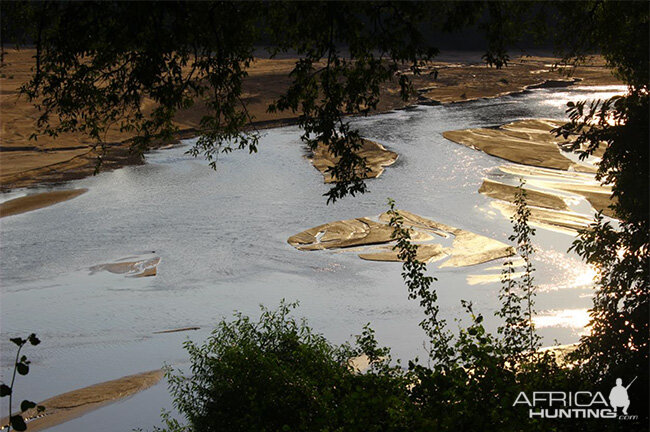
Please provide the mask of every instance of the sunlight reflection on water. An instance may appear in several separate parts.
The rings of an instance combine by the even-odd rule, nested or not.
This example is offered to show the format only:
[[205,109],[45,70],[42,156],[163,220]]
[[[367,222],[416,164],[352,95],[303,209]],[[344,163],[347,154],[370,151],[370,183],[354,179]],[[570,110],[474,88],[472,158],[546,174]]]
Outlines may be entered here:
[[[2,219],[1,326],[7,336],[36,331],[44,342],[33,355],[33,372],[21,383],[20,394],[37,400],[97,382],[160,367],[164,361],[181,362],[187,358],[180,345],[187,338],[202,340],[219,319],[236,309],[257,316],[259,303],[272,307],[283,298],[302,302],[296,315],[307,317],[311,325],[336,343],[348,340],[370,321],[381,344],[391,346],[396,358],[422,357],[424,336],[418,326],[423,314],[416,302],[409,301],[401,280],[399,264],[361,261],[355,254],[300,252],[286,243],[287,237],[310,227],[337,220],[377,215],[386,210],[386,197],[395,197],[399,206],[422,216],[507,242],[512,229],[508,220],[490,207],[491,199],[477,193],[484,178],[504,161],[443,139],[445,130],[491,126],[530,117],[563,118],[566,100],[607,95],[580,87],[559,91],[544,89],[498,99],[434,107],[424,107],[353,120],[364,135],[401,154],[397,163],[368,184],[371,193],[328,206],[321,195],[328,190],[320,175],[305,158],[297,127],[266,130],[257,155],[234,153],[221,157],[215,173],[204,162],[185,155],[183,147],[150,153],[147,165],[130,167],[69,183],[66,187],[87,187],[89,191],[76,199],[41,210]],[[534,260],[540,291],[537,301],[541,314],[538,326],[546,341],[575,342],[590,302],[592,270],[567,250],[574,237],[540,229],[534,241],[539,251]],[[467,275],[499,273],[500,260],[483,265],[435,270],[442,315],[449,320],[463,316],[460,299],[473,300],[477,311],[484,312],[487,327],[497,327],[492,312],[497,307],[498,277],[485,284],[467,285]],[[89,268],[146,251],[161,258],[156,277],[131,278],[105,272],[91,274]],[[161,404],[155,397],[151,406],[140,406],[140,425],[156,424]],[[198,332],[154,336],[155,330],[198,325]],[[3,339],[0,344],[4,366],[13,348]],[[115,417],[114,429],[130,429],[132,424]],[[70,429],[64,425],[52,431]]]

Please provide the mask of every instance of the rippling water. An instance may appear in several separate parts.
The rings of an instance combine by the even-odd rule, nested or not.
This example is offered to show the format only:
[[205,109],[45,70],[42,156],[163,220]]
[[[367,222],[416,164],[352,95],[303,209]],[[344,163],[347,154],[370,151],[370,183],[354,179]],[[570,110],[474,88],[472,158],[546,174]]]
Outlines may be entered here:
[[[266,130],[257,154],[234,153],[221,156],[216,173],[203,161],[184,155],[188,145],[149,154],[147,165],[125,168],[68,184],[64,187],[87,187],[89,192],[66,203],[1,220],[2,350],[3,376],[13,351],[6,336],[36,331],[44,343],[26,353],[34,360],[30,376],[19,379],[19,394],[38,400],[93,383],[160,367],[163,362],[181,363],[186,359],[180,343],[188,337],[201,341],[218,320],[236,310],[257,315],[258,305],[275,306],[282,299],[301,301],[297,314],[308,318],[311,325],[336,343],[346,341],[370,321],[381,343],[392,347],[396,358],[424,357],[423,336],[417,325],[423,315],[415,302],[408,300],[397,263],[368,262],[347,251],[300,252],[286,243],[288,236],[329,221],[376,215],[386,210],[386,197],[395,198],[398,206],[434,220],[506,241],[511,231],[509,221],[490,207],[491,199],[477,193],[484,176],[504,161],[443,139],[442,131],[462,128],[492,126],[523,118],[564,118],[564,104],[569,100],[608,96],[622,88],[577,88],[560,90],[538,90],[521,95],[436,107],[422,107],[353,120],[365,136],[400,154],[398,162],[387,169],[380,178],[368,181],[371,193],[327,206],[322,194],[328,190],[320,173],[309,164],[296,127]],[[589,285],[593,272],[567,251],[573,237],[538,229],[535,260],[540,332],[547,342],[575,342],[583,330],[585,310],[591,304]],[[170,404],[164,386],[160,385],[129,400],[105,408],[51,430],[123,430],[156,424],[160,408]],[[465,278],[501,263],[497,261],[474,267],[437,269],[432,265],[443,313],[450,323],[463,316],[459,299],[471,299],[493,329],[499,283],[469,286]],[[92,266],[132,256],[160,256],[157,277],[133,278],[105,272],[90,273]],[[199,325],[201,331],[155,335],[153,331]],[[25,193],[19,190],[4,199]]]

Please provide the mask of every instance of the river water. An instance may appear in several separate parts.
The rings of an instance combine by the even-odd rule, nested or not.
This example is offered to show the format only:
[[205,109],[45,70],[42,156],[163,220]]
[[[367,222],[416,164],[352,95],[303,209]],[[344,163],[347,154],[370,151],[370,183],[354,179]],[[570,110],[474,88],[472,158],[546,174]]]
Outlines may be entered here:
[[[349,340],[370,322],[381,344],[392,347],[395,358],[425,357],[423,332],[417,326],[423,315],[416,302],[408,300],[398,263],[364,262],[351,252],[331,251],[302,252],[285,243],[289,236],[329,221],[380,214],[387,209],[386,198],[393,197],[400,207],[428,218],[507,242],[511,230],[509,221],[490,206],[491,199],[477,193],[483,179],[504,161],[443,139],[442,132],[453,129],[493,126],[524,118],[563,118],[566,101],[609,96],[624,90],[619,87],[560,89],[540,89],[519,95],[443,106],[416,108],[352,120],[366,138],[378,141],[401,156],[379,179],[369,180],[370,193],[327,205],[322,194],[328,191],[321,174],[308,162],[297,126],[264,131],[257,155],[236,152],[221,156],[215,173],[206,162],[184,154],[189,144],[149,154],[145,165],[128,167],[60,186],[89,188],[88,192],[71,201],[1,220],[1,314],[3,378],[14,351],[7,337],[36,332],[44,343],[25,352],[33,360],[30,375],[18,379],[18,395],[38,400],[99,382],[160,367],[164,363],[183,365],[187,358],[180,344],[188,338],[203,340],[216,323],[236,310],[257,316],[260,303],[273,308],[283,299],[301,302],[295,315],[307,317],[311,326],[337,344]],[[547,344],[575,342],[580,336],[591,301],[590,281],[594,272],[568,251],[573,236],[540,229],[535,238],[540,332]],[[147,391],[51,429],[55,431],[113,431],[158,425],[160,409],[171,407],[164,382]],[[469,285],[466,277],[487,271],[501,260],[477,266],[439,269],[432,263],[443,316],[455,327],[454,319],[464,317],[459,300],[471,300],[493,330],[497,324],[492,315],[497,305],[498,283]],[[130,257],[161,257],[156,277],[134,278],[107,272],[90,272],[89,267]],[[154,335],[155,331],[198,325],[199,331]],[[26,193],[17,191],[3,196],[4,200]],[[589,209],[584,201],[576,198],[575,206]]]

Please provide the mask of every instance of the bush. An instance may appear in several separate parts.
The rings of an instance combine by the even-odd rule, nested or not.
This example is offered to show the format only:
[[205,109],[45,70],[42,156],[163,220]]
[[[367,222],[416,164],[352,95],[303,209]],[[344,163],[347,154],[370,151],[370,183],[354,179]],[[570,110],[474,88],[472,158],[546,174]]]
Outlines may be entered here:
[[[188,422],[187,430],[200,431],[283,431],[306,430],[335,431],[384,431],[409,429],[413,421],[410,414],[414,410],[408,395],[408,376],[399,368],[389,366],[388,350],[378,348],[372,331],[366,328],[354,348],[347,344],[339,346],[332,345],[322,335],[314,333],[303,321],[298,322],[289,313],[295,305],[282,303],[277,310],[271,311],[263,308],[259,322],[254,322],[238,313],[233,321],[222,321],[206,342],[199,346],[191,342],[185,343],[191,359],[191,376],[186,377],[169,369],[170,386],[176,406]],[[351,365],[352,359],[364,353],[372,363],[368,373],[360,374]]]

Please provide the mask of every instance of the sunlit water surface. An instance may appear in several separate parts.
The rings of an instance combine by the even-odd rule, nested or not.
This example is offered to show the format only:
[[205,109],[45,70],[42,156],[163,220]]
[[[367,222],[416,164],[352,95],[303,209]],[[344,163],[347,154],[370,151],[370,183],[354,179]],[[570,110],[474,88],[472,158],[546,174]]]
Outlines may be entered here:
[[[393,197],[400,207],[432,219],[506,242],[511,230],[509,221],[490,207],[491,199],[477,193],[483,178],[504,161],[443,139],[442,131],[496,125],[524,118],[563,118],[566,101],[609,96],[622,88],[578,88],[557,90],[538,90],[515,96],[436,107],[422,107],[353,120],[365,137],[378,141],[401,156],[380,178],[368,181],[370,193],[327,206],[322,194],[329,188],[308,161],[296,127],[265,130],[256,155],[239,152],[221,156],[216,173],[205,162],[186,155],[187,146],[150,153],[147,165],[130,167],[66,184],[61,188],[84,187],[90,190],[80,197],[58,205],[1,220],[2,373],[5,379],[14,350],[7,337],[36,331],[44,343],[25,352],[33,361],[30,375],[18,379],[18,397],[40,400],[66,391],[134,373],[159,368],[165,362],[182,366],[187,360],[181,344],[185,339],[203,340],[216,323],[236,310],[257,316],[260,303],[273,308],[283,299],[301,302],[296,314],[308,318],[310,325],[336,343],[347,341],[370,322],[381,344],[391,346],[395,358],[425,357],[423,332],[417,326],[423,315],[416,302],[408,300],[398,264],[362,261],[354,253],[336,251],[300,252],[285,242],[289,236],[322,223],[364,216],[375,216],[386,210],[386,197]],[[537,230],[536,281],[541,287],[537,300],[538,326],[547,344],[575,342],[582,333],[590,304],[592,271],[574,255],[565,253],[574,238],[566,234]],[[164,384],[52,429],[58,431],[113,431],[158,425],[160,408],[169,408],[171,403]],[[459,300],[471,300],[493,330],[498,323],[493,319],[499,284],[468,285],[466,278],[502,263],[497,260],[480,266],[438,269],[432,264],[443,315],[452,326],[464,316]],[[103,272],[90,274],[89,267],[132,255],[161,256],[157,277],[135,278]],[[201,326],[199,331],[158,335],[152,332],[188,326]],[[26,193],[17,191],[2,198],[7,199]]]

